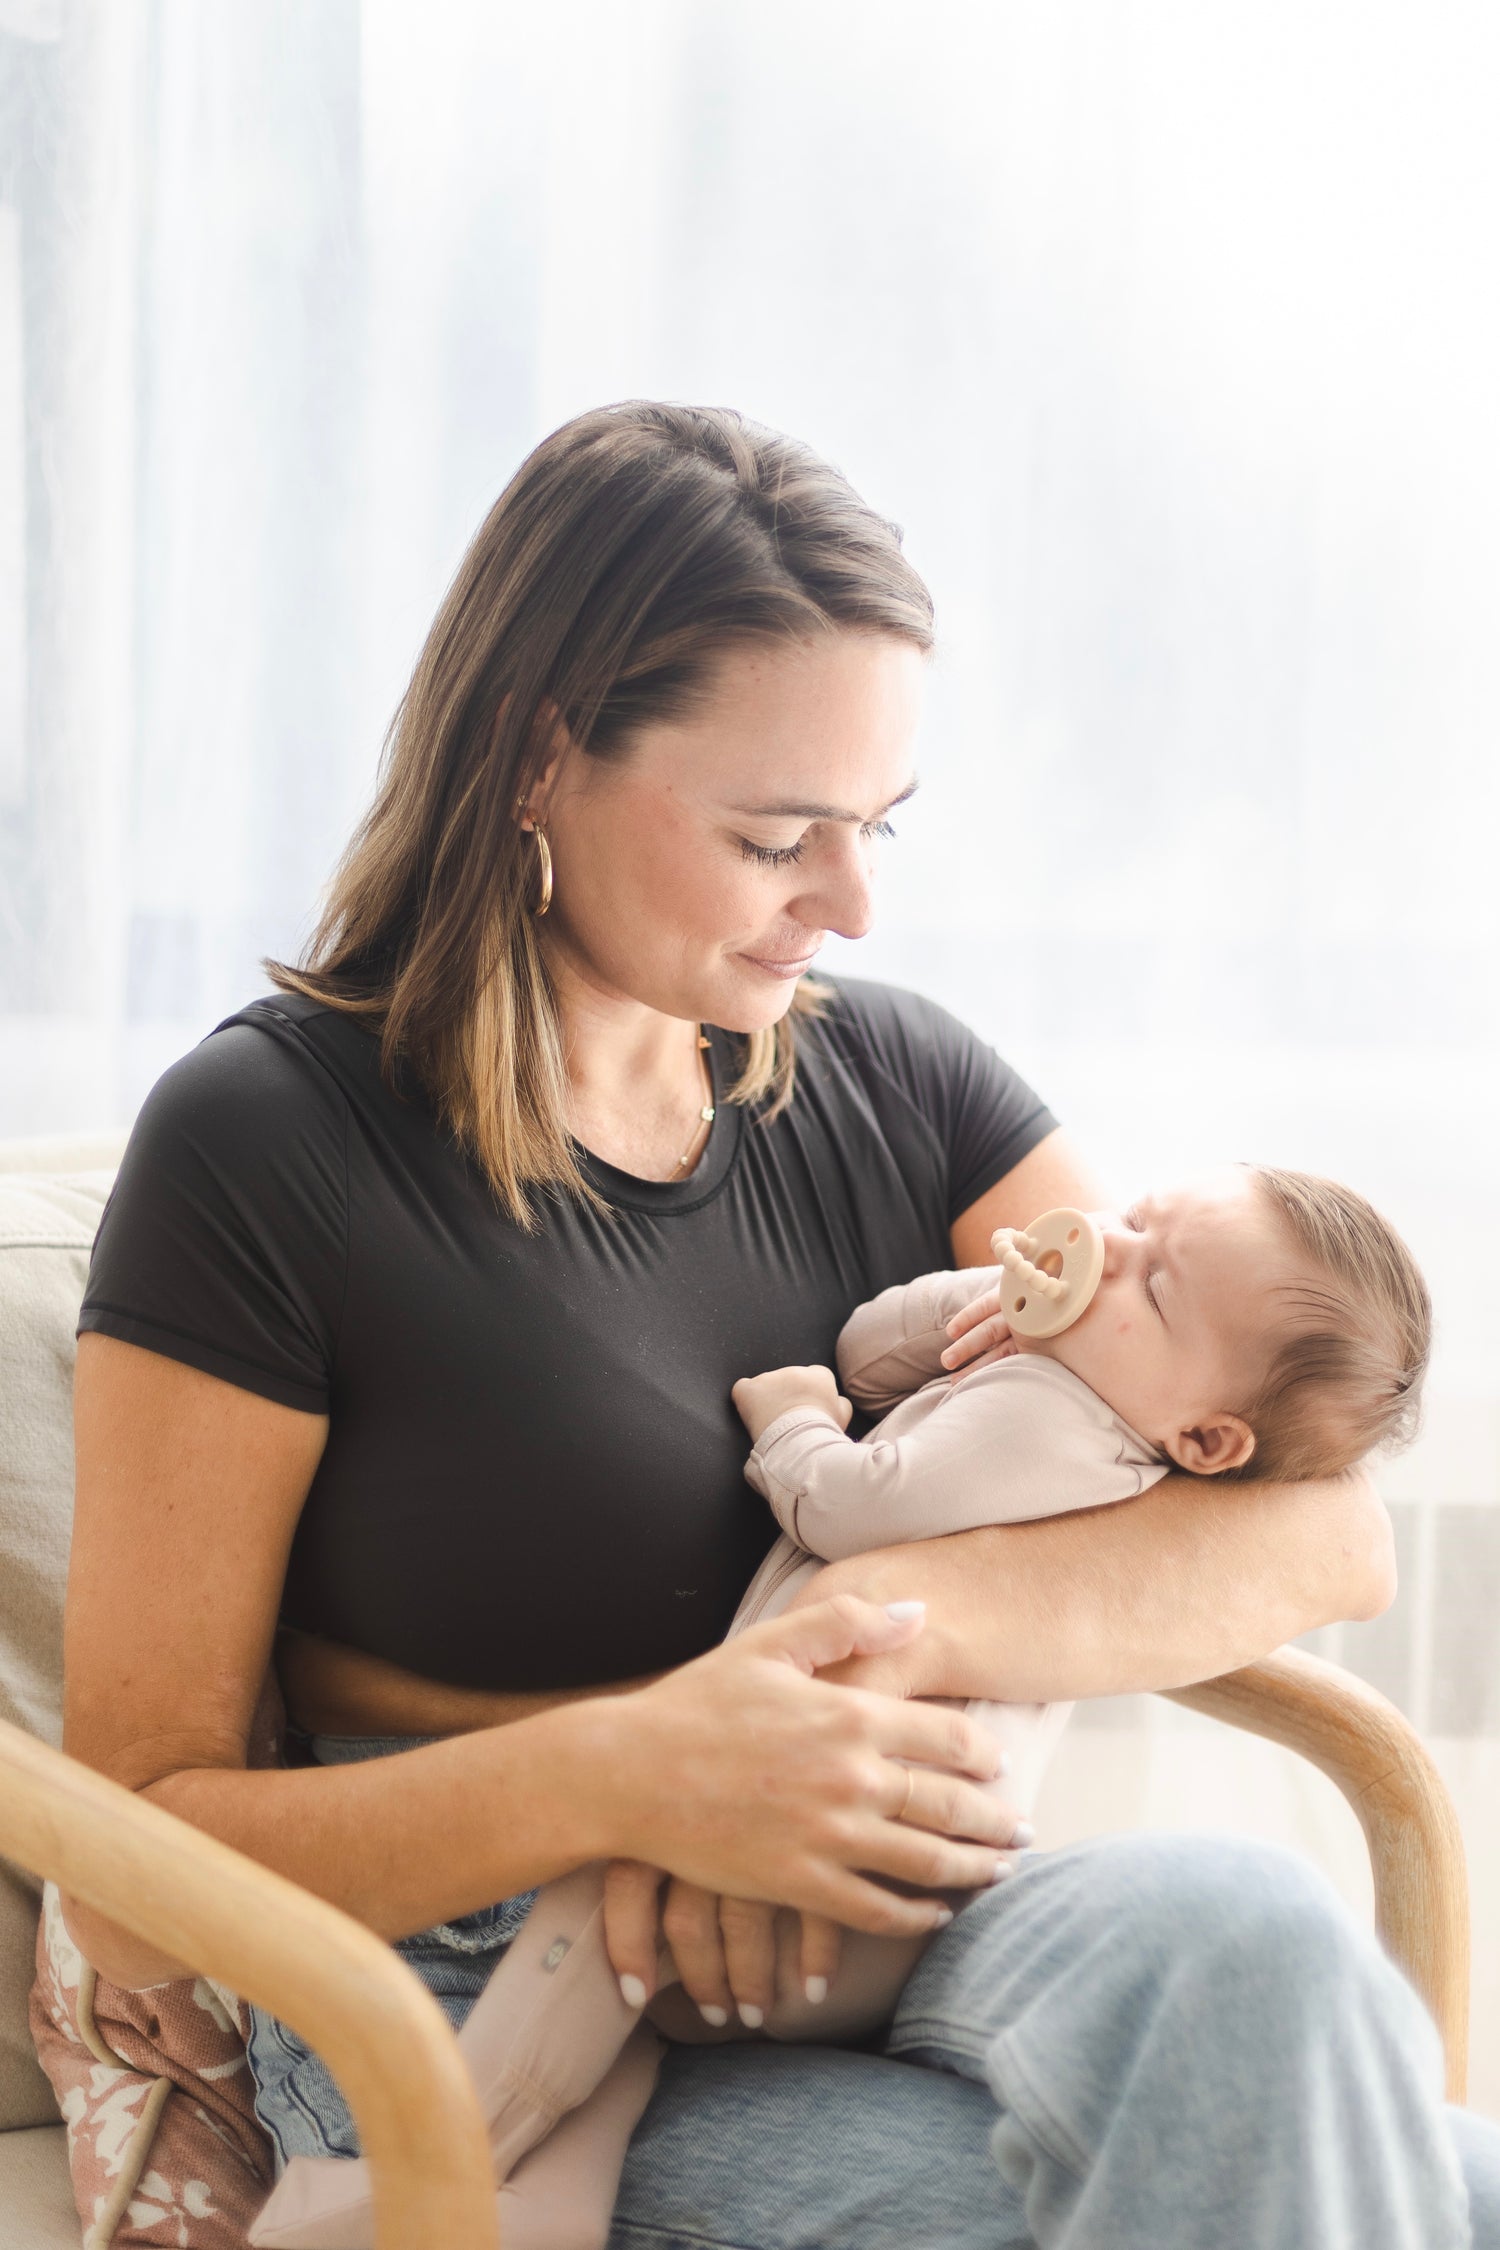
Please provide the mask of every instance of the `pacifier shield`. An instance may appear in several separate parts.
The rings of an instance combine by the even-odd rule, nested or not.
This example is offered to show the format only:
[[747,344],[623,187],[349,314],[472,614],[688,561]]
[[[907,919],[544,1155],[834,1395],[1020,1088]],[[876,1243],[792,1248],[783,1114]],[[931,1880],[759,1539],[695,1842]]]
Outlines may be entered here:
[[1002,1267],[1001,1310],[1013,1333],[1043,1340],[1061,1333],[1080,1317],[1094,1297],[1101,1277],[1104,1259],[1104,1238],[1099,1226],[1086,1214],[1068,1206],[1045,1212],[1025,1229],[998,1229],[992,1239],[992,1252]]

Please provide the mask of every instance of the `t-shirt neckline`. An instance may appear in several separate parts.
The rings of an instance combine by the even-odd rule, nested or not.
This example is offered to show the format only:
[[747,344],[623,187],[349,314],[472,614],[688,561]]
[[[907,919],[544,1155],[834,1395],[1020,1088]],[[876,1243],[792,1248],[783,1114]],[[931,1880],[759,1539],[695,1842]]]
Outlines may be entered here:
[[734,1080],[742,1066],[729,1033],[707,1023],[703,1028],[709,1040],[707,1055],[715,1114],[703,1149],[693,1170],[681,1179],[654,1181],[637,1177],[610,1164],[577,1142],[575,1146],[584,1176],[608,1204],[642,1211],[683,1212],[693,1209],[720,1190],[732,1170],[739,1150],[745,1119],[743,1106],[726,1101],[723,1089]]

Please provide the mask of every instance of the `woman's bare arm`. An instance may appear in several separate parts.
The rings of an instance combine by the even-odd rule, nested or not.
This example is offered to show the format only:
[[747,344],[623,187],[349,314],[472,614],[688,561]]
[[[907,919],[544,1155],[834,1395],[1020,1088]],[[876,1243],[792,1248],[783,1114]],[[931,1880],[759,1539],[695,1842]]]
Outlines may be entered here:
[[1395,1571],[1389,1519],[1367,1479],[1358,1475],[1319,1484],[1234,1486],[1176,1475],[1118,1506],[888,1548],[830,1565],[817,1579],[817,1593],[853,1592],[872,1602],[919,1598],[928,1602],[928,1630],[911,1650],[837,1675],[889,1692],[1050,1701],[1174,1687],[1228,1672],[1325,1622],[1378,1615],[1395,1595]]
[[[65,1749],[394,1938],[476,1909],[597,1857],[647,1859],[701,1883],[834,1913],[867,1928],[930,1927],[933,1903],[880,1891],[861,1870],[883,1871],[932,1890],[985,1881],[1001,1825],[991,1796],[972,1782],[994,1774],[992,1746],[964,1721],[876,1696],[836,1693],[813,1674],[856,1649],[893,1649],[920,1629],[852,1602],[772,1623],[631,1694],[594,1698],[378,1760],[334,1768],[245,1770],[249,1735],[266,1672],[291,1538],[326,1436],[325,1423],[118,1340],[87,1334],[80,1342],[76,1383],[77,1493],[65,1623]],[[113,1980],[134,1986],[185,1973],[184,1966],[71,1900],[67,1919],[87,1958]],[[947,1769],[924,1820],[899,1820],[909,1794],[906,1759]]]
[[1045,1211],[1065,1204],[1091,1211],[1107,1207],[1109,1198],[1098,1178],[1066,1132],[1056,1129],[953,1222],[950,1234],[956,1268],[983,1266],[992,1263],[991,1236],[999,1226],[1022,1227]]
[[[65,1622],[64,1746],[71,1754],[314,1890],[391,1937],[480,1905],[589,1856],[592,1846],[577,1794],[566,1787],[567,1732],[543,1721],[470,1741],[458,1761],[446,1743],[398,1760],[337,1769],[244,1771],[255,1700],[265,1674],[290,1541],[326,1437],[326,1419],[289,1409],[127,1343],[90,1334],[80,1340],[75,1391],[77,1492]],[[72,1901],[67,1916],[88,1957],[129,1983],[182,1972],[178,1966]],[[402,1837],[442,1833],[442,1855],[401,1850]]]

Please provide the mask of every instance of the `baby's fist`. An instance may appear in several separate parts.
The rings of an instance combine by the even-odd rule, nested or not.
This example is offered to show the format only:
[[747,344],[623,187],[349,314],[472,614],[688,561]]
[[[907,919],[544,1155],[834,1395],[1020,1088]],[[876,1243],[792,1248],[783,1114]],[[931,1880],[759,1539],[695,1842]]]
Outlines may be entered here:
[[847,1427],[852,1411],[849,1401],[839,1395],[835,1375],[825,1366],[789,1366],[736,1382],[732,1390],[732,1399],[754,1443],[778,1417],[796,1408],[814,1408],[831,1416],[842,1429]]

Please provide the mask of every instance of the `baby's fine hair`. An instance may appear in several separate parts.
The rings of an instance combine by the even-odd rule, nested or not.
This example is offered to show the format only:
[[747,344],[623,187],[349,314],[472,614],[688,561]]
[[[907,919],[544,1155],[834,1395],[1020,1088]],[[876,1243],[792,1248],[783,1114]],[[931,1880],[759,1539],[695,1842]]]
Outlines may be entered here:
[[1288,1170],[1251,1165],[1250,1173],[1276,1213],[1304,1271],[1277,1292],[1278,1335],[1257,1394],[1242,1411],[1256,1439],[1253,1455],[1237,1474],[1243,1478],[1292,1481],[1337,1474],[1373,1451],[1398,1451],[1415,1436],[1431,1341],[1431,1302],[1423,1276],[1402,1238],[1365,1198],[1335,1181]]

